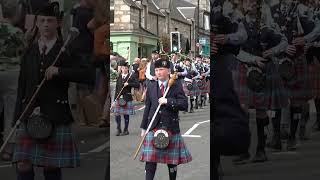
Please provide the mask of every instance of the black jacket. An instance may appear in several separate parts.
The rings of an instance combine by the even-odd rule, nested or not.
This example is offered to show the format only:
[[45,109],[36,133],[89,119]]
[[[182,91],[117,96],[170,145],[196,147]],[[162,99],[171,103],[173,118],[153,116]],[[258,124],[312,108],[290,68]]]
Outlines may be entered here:
[[[170,88],[168,93],[166,97],[168,101],[166,105],[162,105],[152,125],[150,130],[156,128],[160,128],[165,127],[170,130],[174,133],[180,133],[179,120],[179,111],[183,111],[187,110],[188,106],[188,102],[184,92],[180,81],[176,81],[176,83]],[[161,96],[160,89],[157,81],[153,81],[155,82],[151,82],[147,88],[145,107],[143,118],[141,124],[141,128],[146,130],[158,106],[158,100]]]
[[[84,67],[77,63],[77,59],[70,58],[69,53],[62,53],[56,65],[59,69],[59,75],[54,77],[53,79],[45,82],[40,91],[34,103],[34,108],[40,106],[40,111],[56,124],[67,124],[72,122],[73,120],[69,106],[68,99],[68,94],[69,82],[92,83],[95,78],[95,74],[92,70],[92,68]],[[16,121],[23,111],[43,78],[45,70],[52,64],[59,51],[62,46],[62,41],[57,40],[54,46],[44,58],[41,58],[40,55],[38,43],[33,44],[29,51],[25,55],[22,59],[20,72],[18,86],[18,91],[15,115],[15,119]],[[31,108],[26,118],[33,112],[33,108]]]
[[128,86],[124,88],[123,89],[119,97],[122,95],[123,95],[124,100],[128,102],[133,100],[131,90],[133,88],[139,88],[139,83],[135,76],[133,75],[129,78],[130,74],[127,75],[125,79],[122,79],[122,75],[120,74],[117,79],[115,94],[114,99],[116,99],[122,88],[124,83],[128,80]]
[[238,96],[233,86],[232,73],[228,68],[227,56],[218,56],[212,68],[212,74],[214,74],[213,78],[211,83],[214,84],[212,91],[214,103],[213,104],[214,109],[213,114],[213,122],[210,123],[211,127],[211,132],[212,140],[211,144],[215,152],[219,154],[226,155],[236,155],[246,153],[250,144],[249,120],[249,116],[242,108],[240,104]]

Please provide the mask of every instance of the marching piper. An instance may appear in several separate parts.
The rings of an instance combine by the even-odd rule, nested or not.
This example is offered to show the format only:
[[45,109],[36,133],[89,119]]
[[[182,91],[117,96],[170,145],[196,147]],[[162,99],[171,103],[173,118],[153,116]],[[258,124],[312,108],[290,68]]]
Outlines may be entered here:
[[[32,97],[40,82],[44,79],[44,83],[38,94],[35,101],[28,114],[22,122],[16,133],[16,143],[13,156],[13,161],[17,166],[17,180],[33,180],[35,175],[33,166],[39,166],[44,168],[44,176],[46,180],[62,180],[62,175],[61,168],[74,168],[80,165],[80,157],[72,131],[71,125],[73,120],[68,101],[68,89],[70,81],[74,82],[91,83],[94,81],[95,75],[89,68],[81,67],[76,59],[71,58],[69,53],[63,52],[58,60],[56,64],[52,64],[61,49],[63,45],[63,41],[59,38],[58,31],[60,16],[59,8],[57,3],[50,3],[38,12],[36,24],[39,34],[39,39],[33,42],[28,50],[22,59],[18,87],[18,92],[16,110],[16,117],[19,117]],[[46,128],[45,132],[42,128]]]
[[[176,178],[178,165],[190,162],[192,158],[186,146],[180,133],[179,122],[179,111],[185,111],[188,107],[187,99],[185,95],[180,81],[176,81],[173,85],[169,85],[170,69],[170,62],[165,59],[160,59],[155,62],[155,74],[158,80],[151,82],[148,86],[146,97],[145,108],[141,125],[141,136],[144,136],[150,124],[151,119],[154,115],[158,106],[160,105],[160,109],[156,115],[154,122],[151,125],[150,131],[147,133],[143,143],[142,150],[141,161],[146,162],[145,166],[146,180],[153,180],[156,172],[157,164],[158,163],[168,164],[169,180],[175,180]],[[163,139],[158,137],[161,133],[165,135]],[[164,97],[165,92],[167,88],[170,88],[166,96]]]
[[[129,65],[126,61],[121,68],[121,73],[118,77],[117,80],[115,93],[113,107],[113,111],[117,125],[117,129],[116,136],[120,136],[128,135],[129,133],[128,129],[129,125],[129,116],[135,114],[133,103],[132,104],[133,98],[131,92],[132,88],[137,88],[139,87],[139,83],[136,77],[132,74],[133,72],[132,71],[130,75],[129,73]],[[123,131],[122,132],[121,125],[121,115],[125,116],[124,117],[125,126]]]

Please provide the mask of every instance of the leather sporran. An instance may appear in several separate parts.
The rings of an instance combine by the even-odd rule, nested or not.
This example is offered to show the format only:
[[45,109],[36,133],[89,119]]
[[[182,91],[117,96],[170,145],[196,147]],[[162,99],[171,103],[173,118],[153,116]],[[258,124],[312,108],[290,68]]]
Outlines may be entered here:
[[196,83],[199,89],[200,89],[204,88],[205,84],[203,80],[198,80]]
[[248,71],[247,72],[246,81],[247,79],[247,85],[249,89],[255,92],[260,92],[265,88],[266,84],[266,77],[262,70],[256,67],[249,67]]
[[279,61],[279,73],[281,77],[282,78],[287,81],[289,81],[293,79],[294,79],[295,75],[295,71],[294,64],[289,58],[284,58]]
[[49,120],[49,119],[46,115],[42,114],[36,115],[31,115],[29,119],[27,120],[26,125],[26,131],[30,137],[36,140],[44,140],[48,139],[51,135],[53,131],[54,127],[53,122]]
[[158,149],[165,149],[169,146],[170,140],[170,133],[165,129],[159,129],[154,132],[153,143],[154,147]]
[[192,91],[193,90],[193,86],[192,82],[187,82],[186,84],[187,90]]
[[127,104],[126,100],[122,97],[124,96],[121,96],[118,101],[119,101],[119,105],[122,106],[122,107],[127,105]]

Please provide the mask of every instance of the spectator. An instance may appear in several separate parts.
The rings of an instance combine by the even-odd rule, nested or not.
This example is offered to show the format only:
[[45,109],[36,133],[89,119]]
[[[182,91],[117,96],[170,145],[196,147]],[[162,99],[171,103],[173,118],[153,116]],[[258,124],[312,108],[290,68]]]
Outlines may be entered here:
[[[14,119],[14,113],[17,94],[18,79],[19,75],[20,65],[20,58],[24,47],[24,43],[23,32],[19,29],[14,26],[18,24],[19,17],[18,4],[18,0],[11,0],[9,1],[1,1],[2,11],[3,18],[2,16],[0,23],[1,30],[0,43],[1,46],[0,59],[0,110],[4,109],[3,126],[4,127],[3,138],[7,138],[9,134],[11,127],[12,122]],[[2,155],[1,155],[3,160],[10,161],[12,157],[12,150],[14,141],[10,140],[9,139],[9,143],[6,147]]]

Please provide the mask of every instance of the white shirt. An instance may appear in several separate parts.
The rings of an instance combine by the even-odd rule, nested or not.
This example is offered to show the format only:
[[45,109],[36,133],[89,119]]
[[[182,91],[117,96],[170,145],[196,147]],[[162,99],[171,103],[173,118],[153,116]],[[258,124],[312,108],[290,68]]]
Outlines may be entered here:
[[165,88],[166,89],[168,82],[168,80],[164,81],[158,80],[158,84],[161,89],[161,85],[163,84]]
[[39,49],[40,55],[42,52],[43,46],[46,46],[46,50],[45,54],[49,54],[47,53],[52,49],[55,44],[57,40],[57,38],[55,38],[46,42],[41,41],[41,39],[38,40]]
[[125,79],[126,78],[128,74],[122,74],[122,78]]

